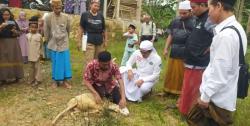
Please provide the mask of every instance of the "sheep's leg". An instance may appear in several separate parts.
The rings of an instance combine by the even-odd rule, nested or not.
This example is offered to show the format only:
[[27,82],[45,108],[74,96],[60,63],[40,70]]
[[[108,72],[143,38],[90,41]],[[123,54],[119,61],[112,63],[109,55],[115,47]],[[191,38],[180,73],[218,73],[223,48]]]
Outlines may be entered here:
[[69,106],[56,116],[56,117],[52,122],[52,124],[53,126],[56,125],[57,120],[66,113],[73,108],[76,107],[77,103],[73,104]]

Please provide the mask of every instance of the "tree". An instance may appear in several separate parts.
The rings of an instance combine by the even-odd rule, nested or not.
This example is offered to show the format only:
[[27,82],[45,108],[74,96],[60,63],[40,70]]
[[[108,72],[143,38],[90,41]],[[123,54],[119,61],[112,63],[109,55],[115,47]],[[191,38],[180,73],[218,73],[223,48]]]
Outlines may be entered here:
[[[242,17],[241,24],[242,24],[245,29],[246,27],[246,31],[248,38],[248,40],[250,40],[250,2],[247,2],[247,0],[244,0],[246,1],[242,4],[244,4],[244,8],[242,14],[241,13]],[[250,42],[250,41],[247,41],[249,42]]]
[[250,13],[250,2],[247,1],[249,0],[237,0],[237,2],[234,9],[235,9],[235,15],[238,21],[242,23],[244,26],[245,28],[247,23],[248,17],[248,16]]
[[250,14],[249,14],[247,26],[247,30],[246,30],[249,41],[250,39]]
[[243,13],[245,0],[237,0],[235,7],[235,15],[238,21],[241,22],[242,22],[242,18],[243,16],[242,15]]
[[174,7],[176,4],[176,0],[144,0],[143,5],[143,11],[150,15],[154,21],[157,25],[157,27],[164,28],[166,28],[169,24],[171,20],[172,20],[176,13],[175,12]]

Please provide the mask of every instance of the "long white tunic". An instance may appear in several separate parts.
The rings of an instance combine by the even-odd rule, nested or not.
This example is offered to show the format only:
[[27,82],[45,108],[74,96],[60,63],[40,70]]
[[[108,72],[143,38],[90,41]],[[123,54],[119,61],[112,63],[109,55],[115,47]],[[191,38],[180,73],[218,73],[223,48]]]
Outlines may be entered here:
[[236,107],[237,89],[237,84],[239,73],[239,50],[240,46],[239,41],[239,37],[235,30],[228,28],[222,31],[221,30],[225,27],[234,25],[240,32],[243,43],[244,52],[246,52],[247,44],[247,40],[246,35],[241,25],[236,21],[235,16],[231,16],[216,26],[215,31],[215,35],[212,42],[210,50],[210,62],[203,74],[202,83],[200,89],[201,96],[201,100],[207,102],[211,101],[217,106],[221,108],[225,109],[229,111],[234,111]]
[[[161,59],[159,55],[154,51],[153,51],[147,59],[143,58],[139,50],[136,50],[131,56],[127,62],[126,67],[121,67],[121,70],[120,68],[123,77],[125,88],[125,94],[128,100],[135,101],[141,101],[142,96],[150,92],[151,89],[157,81],[160,75],[161,67]],[[133,69],[134,76],[133,80],[129,81],[128,79],[127,70],[132,70],[132,67],[135,63],[136,65],[136,69]],[[140,88],[135,84],[135,81],[140,80],[141,78],[144,82]]]

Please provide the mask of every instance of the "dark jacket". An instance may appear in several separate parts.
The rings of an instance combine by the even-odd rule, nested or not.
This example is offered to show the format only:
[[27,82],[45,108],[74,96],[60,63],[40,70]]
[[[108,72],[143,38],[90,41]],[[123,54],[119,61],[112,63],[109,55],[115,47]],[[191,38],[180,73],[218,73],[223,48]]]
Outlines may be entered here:
[[206,67],[208,64],[210,59],[210,55],[208,50],[212,42],[213,34],[210,29],[212,24],[207,25],[209,24],[207,23],[208,15],[208,10],[198,17],[197,18],[195,27],[191,33],[186,43],[185,56],[185,63],[189,65],[199,66],[202,67]]
[[170,56],[172,58],[179,58],[183,59],[185,54],[185,45],[188,38],[194,27],[195,23],[195,19],[196,18],[192,17],[186,19],[182,19],[179,17],[178,17],[172,21],[167,30],[167,32],[171,35],[173,39],[172,40]]

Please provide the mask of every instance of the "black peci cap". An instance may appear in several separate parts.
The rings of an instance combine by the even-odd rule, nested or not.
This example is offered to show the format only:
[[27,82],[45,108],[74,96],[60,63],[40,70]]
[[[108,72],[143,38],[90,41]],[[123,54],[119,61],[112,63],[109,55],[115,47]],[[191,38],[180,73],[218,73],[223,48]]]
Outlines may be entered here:
[[38,21],[39,17],[37,16],[32,16],[29,20],[29,24],[38,24]]
[[130,27],[134,29],[136,29],[135,25],[131,24],[127,27]]
[[234,6],[236,2],[236,0],[219,0],[223,3],[224,3],[228,4],[232,6]]

